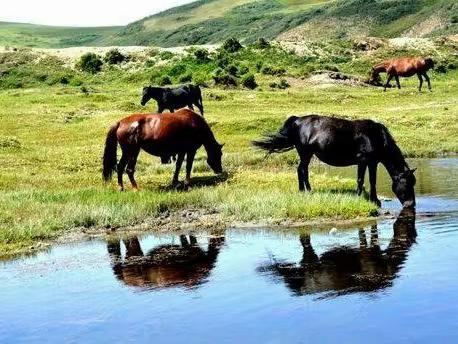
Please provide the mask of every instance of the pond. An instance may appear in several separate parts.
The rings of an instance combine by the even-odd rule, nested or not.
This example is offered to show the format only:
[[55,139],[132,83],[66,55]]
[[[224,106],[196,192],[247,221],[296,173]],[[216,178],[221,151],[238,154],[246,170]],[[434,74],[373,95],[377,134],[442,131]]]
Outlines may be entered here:
[[[296,229],[245,229],[231,228],[221,232],[172,233],[164,234],[154,233],[135,236],[110,235],[85,242],[57,246],[33,256],[0,263],[0,343],[40,341],[51,342],[158,342],[162,343],[201,342],[331,342],[372,343],[452,341],[458,337],[457,267],[458,255],[458,158],[411,161],[411,165],[418,168],[417,213],[400,212],[398,201],[385,201],[383,206],[396,212],[396,218],[340,228],[328,227]],[[381,173],[380,192],[389,196],[388,184]],[[355,171],[335,169],[336,173],[351,174]],[[319,173],[328,167],[316,165],[314,171]]]

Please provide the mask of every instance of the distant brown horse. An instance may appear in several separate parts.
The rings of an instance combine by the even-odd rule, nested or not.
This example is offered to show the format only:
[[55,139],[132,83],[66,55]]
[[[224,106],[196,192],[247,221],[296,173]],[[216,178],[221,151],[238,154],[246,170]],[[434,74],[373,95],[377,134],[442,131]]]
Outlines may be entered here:
[[[185,186],[190,185],[190,176],[196,151],[203,145],[207,152],[207,162],[215,173],[222,173],[222,146],[216,140],[209,126],[203,117],[188,109],[181,109],[174,113],[158,114],[135,114],[123,119],[112,126],[107,135],[103,160],[103,177],[106,182],[111,178],[113,172],[117,171],[119,190],[124,191],[122,174],[126,171],[134,190],[138,189],[134,176],[135,168],[140,149],[142,149],[150,154],[161,157],[178,154],[175,172],[173,178],[172,185],[177,186],[179,174],[185,155],[187,160]],[[117,163],[117,143],[121,145],[122,155],[118,165]]]
[[429,90],[431,91],[431,85],[429,76],[427,75],[427,71],[434,68],[434,61],[430,58],[413,58],[407,57],[389,60],[388,60],[376,65],[372,69],[371,82],[373,83],[379,80],[379,73],[387,73],[387,81],[385,85],[384,92],[389,85],[392,79],[395,78],[398,88],[401,89],[399,77],[410,77],[416,74],[418,76],[420,84],[419,87],[419,91],[421,91],[423,83],[423,76],[427,82]]

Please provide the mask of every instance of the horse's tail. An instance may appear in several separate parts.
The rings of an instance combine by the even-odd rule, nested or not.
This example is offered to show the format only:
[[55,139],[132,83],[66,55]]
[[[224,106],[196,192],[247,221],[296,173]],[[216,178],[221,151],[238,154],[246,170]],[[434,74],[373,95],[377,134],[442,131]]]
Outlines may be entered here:
[[117,146],[118,142],[117,135],[117,131],[119,127],[119,122],[114,125],[109,130],[106,138],[103,159],[103,173],[102,171],[103,178],[106,182],[110,180],[114,171],[116,171],[117,165]]
[[292,127],[294,123],[298,117],[292,116],[286,121],[281,129],[276,133],[271,134],[267,134],[263,139],[259,140],[252,141],[253,146],[260,149],[264,150],[268,152],[268,154],[275,153],[282,153],[293,149],[295,146],[293,139],[293,134]]

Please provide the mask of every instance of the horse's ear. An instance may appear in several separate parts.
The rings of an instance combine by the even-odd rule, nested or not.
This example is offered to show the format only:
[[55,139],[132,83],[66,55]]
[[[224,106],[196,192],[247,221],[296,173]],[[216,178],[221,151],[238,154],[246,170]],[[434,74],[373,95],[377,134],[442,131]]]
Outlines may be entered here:
[[412,175],[416,172],[417,168],[413,168],[415,169],[411,169],[410,172]]
[[225,146],[225,142],[224,144],[221,144],[219,145],[221,149]]

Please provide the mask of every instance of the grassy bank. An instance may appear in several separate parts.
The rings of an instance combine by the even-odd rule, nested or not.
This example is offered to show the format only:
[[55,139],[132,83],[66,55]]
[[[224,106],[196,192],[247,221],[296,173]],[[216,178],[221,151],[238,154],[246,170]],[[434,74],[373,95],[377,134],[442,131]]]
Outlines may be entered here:
[[[260,86],[256,90],[209,88],[204,89],[206,117],[219,141],[226,144],[223,159],[226,175],[214,177],[206,165],[204,152],[200,151],[194,169],[194,186],[188,193],[168,189],[174,167],[161,165],[159,159],[141,153],[136,176],[142,191],[118,193],[114,183],[105,186],[101,180],[101,158],[106,131],[110,125],[127,114],[156,110],[153,102],[143,109],[139,104],[141,87],[145,82],[144,74],[126,73],[113,67],[98,75],[92,76],[73,71],[72,78],[82,80],[82,85],[40,83],[34,79],[27,88],[7,88],[0,91],[0,252],[4,254],[32,245],[36,241],[50,239],[74,227],[116,227],[139,223],[150,217],[185,209],[203,209],[214,213],[214,218],[229,221],[266,221],[330,219],[351,219],[373,215],[376,210],[372,204],[352,193],[356,182],[312,173],[313,194],[298,194],[296,182],[296,154],[292,152],[264,159],[264,154],[253,150],[249,141],[278,128],[289,115],[311,112],[333,113],[349,118],[371,118],[386,124],[407,156],[434,156],[458,151],[458,73],[452,69],[447,74],[432,73],[434,92],[417,93],[417,78],[402,81],[404,88],[383,93],[379,88],[341,85],[317,84],[294,77],[295,67],[283,75],[292,86],[284,90],[272,89],[268,85],[279,77],[259,73],[255,75]],[[342,68],[351,68],[350,60]],[[354,70],[363,67],[355,64]]]

